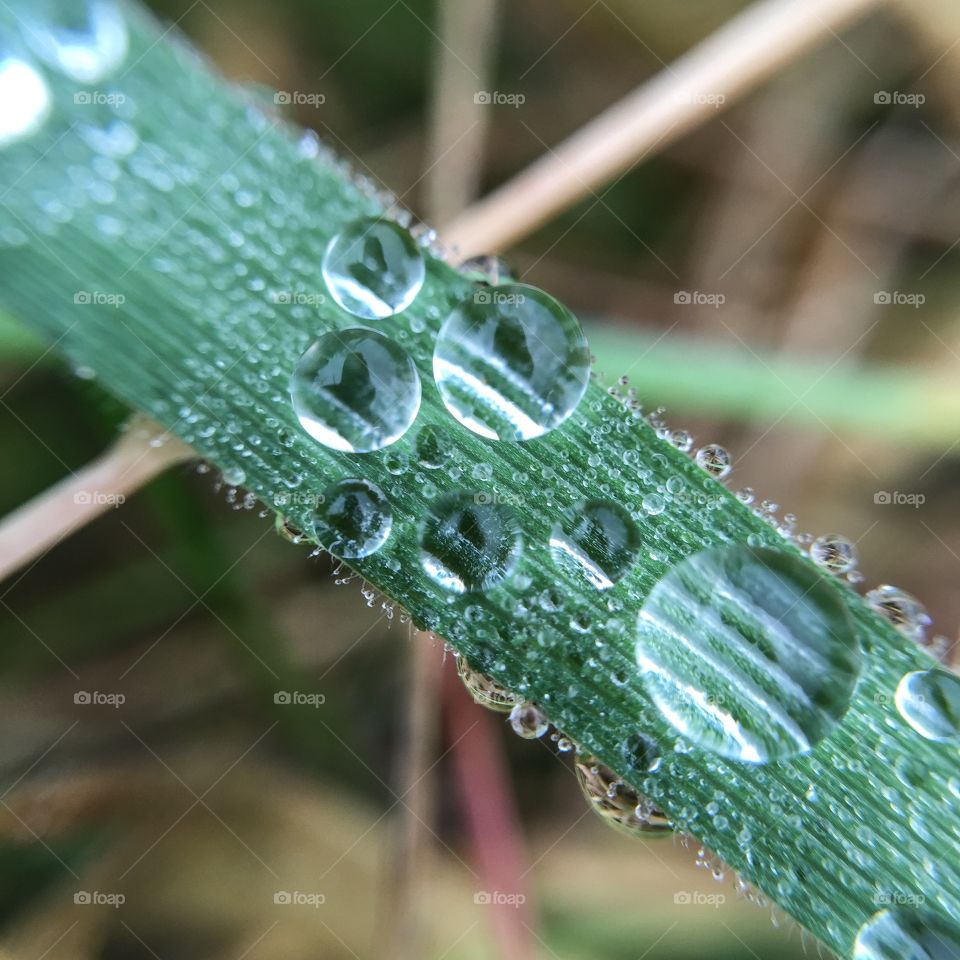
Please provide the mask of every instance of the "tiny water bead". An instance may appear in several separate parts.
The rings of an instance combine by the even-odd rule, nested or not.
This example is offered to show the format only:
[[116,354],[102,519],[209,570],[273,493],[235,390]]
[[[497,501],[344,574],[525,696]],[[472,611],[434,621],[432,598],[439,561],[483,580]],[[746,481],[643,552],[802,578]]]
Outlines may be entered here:
[[47,82],[41,73],[26,61],[15,56],[10,56],[0,49],[0,148],[35,133],[45,122],[51,111],[52,99]]
[[931,622],[923,605],[909,593],[895,586],[884,584],[868,592],[865,597],[866,601],[872,608],[885,617],[902,633],[917,643],[923,643],[926,628]]
[[623,833],[634,836],[645,836],[670,835],[672,830],[663,813],[609,768],[590,756],[578,754],[575,760],[575,771],[579,785],[592,810],[608,824]]
[[454,309],[443,323],[436,343],[433,361],[434,374],[443,402],[454,418],[471,430],[488,439],[526,442],[555,428],[574,412],[589,383],[590,356],[585,338],[575,317],[562,305],[542,291],[521,283],[478,289]]
[[515,705],[511,710],[508,719],[511,727],[516,734],[525,739],[536,739],[542,737],[549,730],[549,722],[543,712],[536,704],[525,701]]
[[325,333],[308,348],[297,363],[291,385],[291,395],[295,411],[304,430],[317,441],[335,450],[354,453],[365,453],[381,449],[398,440],[416,419],[421,399],[420,380],[413,362],[402,348],[383,334],[363,327]]
[[355,316],[370,320],[387,318],[406,309],[419,293],[425,278],[425,265],[421,250],[408,232],[393,222],[377,218],[365,218],[352,223],[330,240],[321,263],[323,278],[332,297],[341,308]]
[[514,570],[522,552],[523,542],[519,522],[513,509],[504,504],[492,501],[487,493],[461,492],[446,495],[437,501],[422,528],[420,542],[420,558],[423,569],[432,580],[446,590],[460,594],[487,590],[506,580]]
[[651,737],[643,733],[636,733],[627,738],[622,749],[624,760],[637,770],[643,772],[655,772],[660,768],[662,761],[662,754],[659,744]]
[[813,541],[809,549],[810,557],[817,565],[831,573],[836,574],[847,573],[857,565],[857,555],[855,546],[850,540],[842,536],[830,534],[822,536]]
[[427,425],[417,433],[415,444],[417,463],[425,469],[434,470],[444,467],[451,456],[449,446],[439,430],[433,426]]
[[371,555],[383,545],[390,535],[393,519],[392,505],[378,486],[363,479],[345,479],[328,486],[314,516],[314,532],[319,543],[332,553],[345,559],[360,559]]
[[36,55],[74,81],[85,84],[97,83],[112,74],[126,58],[129,40],[127,26],[119,4],[112,0],[33,0],[29,14],[24,22],[23,37]]
[[729,452],[723,447],[712,442],[698,449],[695,455],[695,463],[716,479],[721,480],[728,476],[732,469],[732,462]]
[[698,746],[738,761],[760,763],[806,753],[832,730],[847,710],[860,670],[860,650],[845,605],[832,583],[794,555],[770,549],[733,546],[708,549],[682,561],[657,583],[642,606],[638,624],[637,661],[648,691],[663,716],[679,733]]
[[523,701],[521,697],[513,693],[488,676],[473,669],[465,658],[457,653],[456,662],[458,675],[467,691],[475,702],[489,709],[499,712],[508,712]]
[[911,907],[895,907],[878,911],[860,927],[853,946],[853,960],[960,960],[960,929],[956,923],[928,910]]
[[553,528],[549,542],[552,556],[561,567],[583,575],[592,585],[601,590],[612,588],[631,567],[639,551],[641,542],[639,531],[627,511],[616,503],[604,500],[586,500],[567,510]]
[[911,727],[927,739],[935,741],[952,741],[960,738],[960,678],[944,670],[933,669],[907,673],[899,682],[895,695],[895,703],[899,712]]

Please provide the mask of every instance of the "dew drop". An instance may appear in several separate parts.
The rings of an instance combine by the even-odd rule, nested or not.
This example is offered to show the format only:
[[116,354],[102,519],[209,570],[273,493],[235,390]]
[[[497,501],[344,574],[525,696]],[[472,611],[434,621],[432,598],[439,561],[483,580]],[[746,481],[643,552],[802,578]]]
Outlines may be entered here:
[[596,813],[609,825],[622,833],[633,836],[669,835],[673,832],[663,813],[610,769],[591,756],[577,755],[575,762],[575,770],[579,786],[592,810]]
[[362,327],[325,333],[308,348],[298,362],[292,379],[291,394],[295,411],[304,430],[317,441],[335,450],[357,453],[374,451],[392,444],[403,435],[416,418],[421,400],[420,380],[413,362],[402,348],[383,334]]
[[636,733],[629,736],[623,745],[623,754],[625,761],[635,769],[642,772],[655,772],[661,766],[662,754],[658,743],[651,737],[643,733]]
[[563,518],[554,525],[549,542],[552,556],[560,566],[583,575],[592,585],[601,590],[613,587],[631,567],[641,546],[639,531],[627,511],[617,504],[606,500],[586,500],[565,511]]
[[406,309],[419,293],[425,278],[425,266],[422,252],[408,232],[393,222],[377,218],[365,218],[352,223],[331,239],[326,249],[322,263],[323,278],[332,297],[341,308],[355,316],[370,320],[387,318]]
[[241,467],[228,467],[222,471],[222,479],[224,484],[234,487],[242,485],[246,480],[246,473]]
[[536,739],[541,737],[549,730],[549,722],[541,709],[534,703],[524,701],[514,706],[511,710],[508,718],[511,727],[516,734],[525,739]]
[[526,285],[512,284],[493,288],[480,288],[457,306],[444,322],[437,339],[433,361],[434,375],[444,403],[453,417],[471,430],[489,439],[511,441],[531,440],[555,428],[574,412],[589,383],[589,351],[578,321],[564,306],[542,291]]
[[890,585],[882,585],[868,592],[865,597],[868,604],[875,610],[884,616],[903,634],[919,644],[923,641],[926,627],[931,622],[923,605],[913,596],[900,588]]
[[799,558],[785,552],[736,546],[709,549],[684,560],[659,581],[646,599],[639,615],[637,657],[647,689],[661,713],[681,735],[704,748],[739,761],[759,763],[805,753],[830,732],[847,709],[860,669],[860,651],[847,611],[835,587]]
[[415,445],[417,462],[422,468],[432,470],[439,469],[445,466],[450,458],[450,451],[440,431],[435,427],[427,425],[418,432]]
[[0,61],[0,148],[37,132],[49,115],[52,102],[49,87],[40,72],[23,60],[12,56],[4,56]]
[[907,673],[899,682],[895,695],[895,703],[900,713],[910,726],[927,739],[942,742],[957,739],[960,734],[960,677],[943,670],[933,669]]
[[732,463],[730,455],[724,447],[714,443],[710,443],[698,449],[695,455],[695,463],[716,479],[721,480],[728,476],[732,469]]
[[507,689],[488,676],[474,670],[463,655],[457,654],[456,661],[458,675],[467,691],[475,702],[489,709],[499,712],[508,712],[514,708],[523,699]]
[[34,52],[48,64],[78,83],[89,84],[96,83],[114,72],[127,56],[129,38],[127,26],[118,4],[112,0],[33,0],[29,17],[24,24],[24,38]]
[[420,558],[423,569],[431,579],[443,588],[455,593],[479,592],[492,588],[507,579],[515,568],[521,554],[523,543],[519,522],[513,509],[502,503],[492,502],[487,494],[464,492],[445,495],[437,501],[422,528],[420,542]]
[[895,907],[877,912],[859,928],[854,945],[853,960],[960,960],[960,928],[954,923],[930,911],[915,908]]
[[854,544],[848,539],[842,536],[830,534],[822,536],[813,541],[809,549],[811,559],[820,567],[834,574],[840,574],[847,573],[857,565],[857,556]]
[[390,502],[379,487],[363,479],[346,479],[336,482],[327,488],[314,516],[314,532],[319,543],[332,553],[345,559],[360,559],[375,553],[388,539],[392,528],[393,512]]
[[651,493],[644,496],[642,503],[643,508],[646,513],[651,516],[655,516],[664,512],[666,505],[663,497],[658,494]]

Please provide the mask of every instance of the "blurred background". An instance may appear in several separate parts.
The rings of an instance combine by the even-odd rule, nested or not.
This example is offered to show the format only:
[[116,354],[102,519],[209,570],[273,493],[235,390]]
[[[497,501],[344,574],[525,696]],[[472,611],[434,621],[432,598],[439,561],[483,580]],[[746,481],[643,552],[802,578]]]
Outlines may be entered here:
[[[459,690],[452,659],[319,558],[310,560],[212,469],[176,468],[0,585],[0,772],[0,957],[205,958],[357,957],[786,958],[818,951],[796,927],[699,862],[695,842],[623,838],[588,811],[565,757],[550,740],[523,742]],[[960,474],[960,190],[960,15],[949,2],[920,1],[872,10],[840,36],[825,28],[823,42],[755,91],[502,253],[521,279],[553,292],[581,317],[606,380],[625,374],[648,408],[664,403],[668,424],[732,451],[734,488],[750,487],[813,534],[842,533],[855,542],[865,588],[890,582],[920,597],[951,660],[960,612],[960,518],[953,499]],[[156,0],[154,10],[198,45],[227,77],[256,89],[287,91],[290,113],[440,230],[471,200],[505,181],[747,6],[734,0],[445,1]],[[0,339],[0,510],[9,511],[100,453],[129,413],[10,327]],[[451,104],[449,90],[481,90],[501,96]]]

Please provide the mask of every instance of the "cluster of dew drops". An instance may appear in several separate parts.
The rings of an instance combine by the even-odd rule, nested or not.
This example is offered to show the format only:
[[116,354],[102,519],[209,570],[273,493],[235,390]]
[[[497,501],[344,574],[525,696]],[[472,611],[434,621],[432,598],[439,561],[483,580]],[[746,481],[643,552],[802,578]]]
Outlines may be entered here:
[[[729,758],[756,763],[803,754],[828,733],[844,711],[857,676],[859,650],[851,631],[844,632],[837,598],[792,554],[745,545],[703,550],[664,575],[639,610],[637,660],[653,701],[680,735],[677,748],[694,745]],[[291,372],[291,402],[302,429],[324,447],[349,454],[375,454],[402,438],[418,418],[422,387],[415,363],[390,333],[390,321],[413,303],[426,280],[424,248],[442,256],[431,231],[411,225],[410,215],[399,210],[393,217],[368,217],[350,224],[329,242],[320,268],[331,298],[357,325],[325,333],[309,346]],[[559,427],[576,411],[592,375],[588,346],[576,318],[549,294],[511,279],[496,261],[487,259],[461,266],[475,282],[473,291],[445,317],[435,341],[432,373],[450,422],[492,441],[521,444]],[[677,607],[720,606],[720,596],[738,598],[737,615],[748,620],[782,665],[800,648],[846,667],[825,682],[800,668],[789,678],[806,700],[818,703],[805,712],[793,702],[795,725],[783,730],[755,704],[734,704],[729,715],[680,695],[686,679],[673,647]],[[129,49],[123,10],[114,0],[39,0],[19,43],[7,37],[0,52],[0,149],[30,136],[43,125],[53,106],[44,68],[56,69],[82,85],[97,82],[121,65]],[[419,534],[419,562],[428,579],[452,596],[488,592],[513,576],[526,546],[517,510],[483,490],[463,489],[435,499]],[[551,531],[548,550],[555,562],[597,590],[610,590],[630,569],[640,552],[640,536],[631,511],[608,499],[592,499],[568,505]],[[318,496],[313,534],[318,543],[345,561],[371,556],[387,544],[393,529],[393,506],[378,485],[360,477],[338,480]],[[557,730],[550,733],[559,751],[573,753],[577,779],[590,805],[606,822],[631,835],[671,835],[676,827],[652,801]],[[960,739],[960,680],[943,669],[907,672],[895,689],[894,704],[909,728],[928,740],[947,744]],[[864,921],[853,950],[861,960],[883,960],[894,945],[904,953],[932,942],[960,944],[958,931],[940,917],[919,910],[882,909]],[[823,572],[856,585],[861,581],[853,542],[837,534],[815,538],[795,531],[796,519],[746,489],[737,493],[740,500],[808,555]],[[525,738],[543,738],[552,728],[540,706],[510,692],[457,655],[458,673],[475,701],[507,715],[513,731]],[[941,659],[948,648],[944,637],[925,638],[930,619],[914,596],[885,584],[866,593],[867,602],[906,635]],[[733,468],[728,451],[713,442],[696,449],[689,432],[669,429],[660,409],[644,416],[662,439],[693,457],[697,465],[718,481],[725,481]],[[654,776],[663,761],[660,745],[642,732],[622,744],[624,768]],[[443,434],[427,424],[416,434],[416,460],[426,470],[442,467],[447,456]],[[687,628],[690,648],[707,651],[720,636],[738,654],[747,643],[723,624]],[[765,634],[762,626],[770,587],[775,599],[803,601],[802,615]],[[241,469],[223,473],[229,499],[239,508],[254,507],[254,496],[237,492],[246,479]],[[626,379],[609,390],[637,419],[645,415]],[[668,497],[650,492],[642,497],[642,513],[653,518],[666,510]],[[373,185],[354,176],[354,183],[386,207],[396,210]],[[724,869],[703,849],[697,859],[719,878]],[[304,536],[280,517],[277,530],[296,543]],[[777,684],[774,668],[757,682]],[[314,138],[305,138],[306,147],[319,157]],[[479,465],[472,478],[490,480]],[[371,604],[376,593],[365,585],[364,594]]]

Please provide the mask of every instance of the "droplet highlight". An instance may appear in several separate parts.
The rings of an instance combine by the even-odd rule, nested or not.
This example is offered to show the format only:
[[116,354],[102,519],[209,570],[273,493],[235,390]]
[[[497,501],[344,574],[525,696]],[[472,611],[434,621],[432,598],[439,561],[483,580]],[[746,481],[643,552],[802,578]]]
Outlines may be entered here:
[[552,556],[559,566],[584,576],[595,588],[602,590],[612,588],[632,566],[641,546],[640,534],[628,512],[616,503],[605,500],[586,500],[565,511],[563,517],[554,525],[549,542]]
[[421,250],[408,232],[393,222],[378,218],[365,218],[352,223],[330,240],[322,260],[322,274],[331,296],[342,309],[355,316],[369,320],[379,320],[395,315],[410,306],[422,287],[425,277],[425,264]]
[[487,494],[464,492],[446,495],[438,500],[422,528],[420,542],[420,557],[422,568],[432,580],[444,589],[458,594],[485,591],[505,581],[513,572],[521,555],[523,543],[519,522],[515,513],[508,505],[492,501]]
[[589,378],[590,357],[587,342],[574,315],[546,293],[528,285],[510,284],[494,287],[481,287],[458,305],[446,319],[438,336],[433,359],[434,375],[444,403],[454,418],[471,430],[488,439],[526,442],[557,427],[574,412],[586,389]]
[[769,549],[736,546],[708,549],[681,562],[656,584],[644,603],[639,616],[636,656],[646,687],[662,715],[681,734],[700,747],[742,762],[760,763],[806,753],[835,727],[848,707],[861,665],[859,646],[844,603],[832,583],[794,555]]
[[383,334],[363,327],[326,333],[308,348],[296,365],[291,386],[293,406],[303,429],[316,440],[329,448],[350,453],[365,453],[381,449],[397,441],[416,419],[421,399],[421,383],[413,362],[401,347]]
[[0,57],[0,148],[31,135],[41,128],[51,111],[52,101],[48,84],[40,72],[24,60],[11,56]]

